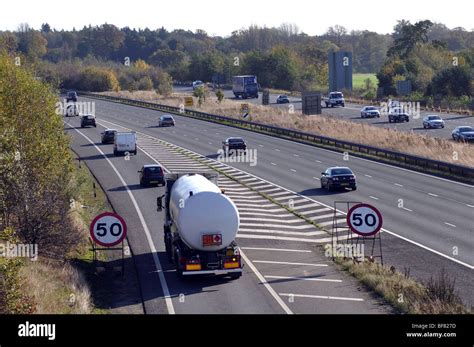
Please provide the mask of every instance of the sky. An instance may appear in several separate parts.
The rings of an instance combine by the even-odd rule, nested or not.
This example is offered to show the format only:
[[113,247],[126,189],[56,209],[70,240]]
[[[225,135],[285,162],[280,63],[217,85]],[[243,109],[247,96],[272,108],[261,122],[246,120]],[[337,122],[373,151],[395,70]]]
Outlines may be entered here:
[[440,22],[452,28],[461,26],[468,30],[474,30],[473,16],[474,2],[467,0],[458,0],[450,2],[438,0],[393,0],[389,2],[382,0],[338,0],[334,1],[296,0],[212,0],[126,0],[12,0],[3,2],[0,14],[0,30],[15,30],[20,23],[26,23],[38,30],[42,23],[49,23],[52,28],[69,30],[73,28],[80,29],[85,25],[98,25],[107,23],[122,27],[155,29],[164,27],[168,30],[179,29],[191,30],[202,29],[211,35],[229,36],[233,31],[253,25],[272,27],[285,23],[296,24],[301,31],[311,35],[319,35],[324,33],[328,27],[340,24],[349,30],[368,30],[380,33],[391,33],[398,19],[405,19],[414,22],[426,19],[436,22]]

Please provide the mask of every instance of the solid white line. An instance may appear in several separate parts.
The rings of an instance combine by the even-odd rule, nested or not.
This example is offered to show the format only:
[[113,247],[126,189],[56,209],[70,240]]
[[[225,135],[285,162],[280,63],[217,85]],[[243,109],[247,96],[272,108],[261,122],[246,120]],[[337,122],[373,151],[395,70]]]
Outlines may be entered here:
[[[167,308],[169,314],[175,314],[175,312],[171,298],[169,290],[157,252],[147,225],[142,213],[130,189],[118,170],[100,148],[88,137],[77,129],[74,129],[95,147],[98,152],[102,155],[109,164],[116,174],[125,188],[132,202],[137,213],[145,233],[153,258],[158,274],[159,278],[162,288]],[[65,122],[67,124],[72,127],[69,123]]]
[[279,293],[280,296],[291,297],[307,298],[318,299],[338,300],[349,301],[353,301],[362,302],[365,300],[361,298],[336,297],[332,296],[307,295],[303,294]]
[[241,250],[240,254],[243,259],[245,262],[251,269],[255,274],[260,281],[283,309],[287,314],[293,314],[293,313],[290,309],[284,302],[281,298],[274,290],[258,270]]
[[326,267],[329,265],[327,264],[319,264],[307,263],[287,262],[275,261],[257,260],[253,260],[253,263],[275,264],[287,265],[304,266],[322,267]]
[[[474,269],[474,265],[471,265],[459,260],[433,249],[401,235],[383,228],[381,230],[393,236],[403,240],[426,250],[457,263],[466,267],[470,269]],[[259,176],[250,173],[244,172],[249,176],[267,183],[272,184],[285,190],[291,193],[301,197],[306,200],[312,201],[320,206],[324,206],[332,210],[335,209],[334,208],[322,202],[317,201],[309,197],[302,195],[282,186],[275,183],[269,181]],[[442,178],[421,173],[410,170],[397,167],[386,164],[376,162],[366,159],[356,157],[352,157],[353,159],[357,159],[389,167],[393,169],[397,169],[410,172],[421,175],[457,184],[472,188],[472,186]],[[117,126],[119,126],[123,128],[123,126],[109,121],[104,121]],[[296,142],[287,140],[281,139],[279,140],[287,141],[294,144]],[[143,133],[145,136],[157,139],[157,138]],[[338,210],[337,211],[345,215],[348,213]],[[333,153],[335,152],[325,149],[320,149],[329,152]],[[198,153],[194,152],[195,155],[203,156]],[[264,136],[269,136],[264,134],[260,134]],[[232,169],[234,167],[228,166]],[[273,137],[270,138],[274,139]]]
[[241,249],[248,250],[254,250],[273,251],[277,251],[288,252],[307,253],[311,253],[311,251],[309,250],[288,249],[267,248],[255,247],[241,247]]
[[456,225],[455,225],[447,222],[443,223],[454,228],[456,228]]
[[265,276],[265,278],[272,279],[276,279],[295,280],[312,281],[323,282],[327,282],[342,283],[342,280],[336,279],[332,279],[316,278],[308,277],[288,276],[279,276],[267,275],[269,276]]

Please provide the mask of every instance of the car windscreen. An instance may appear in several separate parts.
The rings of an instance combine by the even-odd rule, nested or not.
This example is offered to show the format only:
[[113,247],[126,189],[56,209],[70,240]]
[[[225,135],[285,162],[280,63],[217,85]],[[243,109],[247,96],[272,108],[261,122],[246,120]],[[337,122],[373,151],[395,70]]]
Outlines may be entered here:
[[234,139],[229,139],[228,142],[234,144],[240,143],[244,143],[244,140],[243,139],[239,139],[233,138]]
[[438,116],[431,116],[427,118],[430,120],[438,120],[442,119]]
[[470,127],[463,127],[459,129],[459,132],[473,132],[474,130],[474,128]]
[[334,93],[330,94],[330,97],[333,98],[342,98],[342,93]]
[[366,110],[370,111],[375,110],[377,109],[374,107],[366,107]]
[[347,169],[332,169],[331,172],[332,175],[351,175],[353,174],[351,170]]
[[165,116],[161,118],[163,119],[161,120],[169,120],[167,121],[172,120],[174,119],[170,116]]

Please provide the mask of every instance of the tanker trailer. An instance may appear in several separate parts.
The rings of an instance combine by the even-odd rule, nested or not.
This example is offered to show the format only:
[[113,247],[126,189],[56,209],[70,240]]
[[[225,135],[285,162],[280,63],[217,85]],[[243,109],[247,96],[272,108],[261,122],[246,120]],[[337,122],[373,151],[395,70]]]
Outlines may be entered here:
[[[210,173],[192,174],[165,174],[166,190],[165,195],[157,198],[157,211],[165,211],[164,226],[164,240],[168,259],[175,265],[178,277],[184,277],[192,275],[226,275],[234,279],[239,278],[242,273],[242,266],[240,252],[235,240],[239,227],[239,215],[236,205],[216,186],[218,174]],[[163,207],[163,196],[165,199]]]

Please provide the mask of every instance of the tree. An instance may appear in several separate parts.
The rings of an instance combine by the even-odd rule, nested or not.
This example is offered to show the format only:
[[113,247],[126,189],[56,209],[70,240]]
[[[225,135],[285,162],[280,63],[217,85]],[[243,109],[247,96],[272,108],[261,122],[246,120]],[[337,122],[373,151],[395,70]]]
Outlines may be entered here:
[[438,94],[457,97],[466,96],[471,96],[473,91],[471,90],[472,78],[469,68],[465,67],[456,66],[443,70],[437,74],[433,79],[429,88],[432,95]]
[[57,95],[46,85],[36,80],[30,72],[14,64],[11,58],[0,54],[0,127],[2,134],[0,141],[1,154],[0,159],[0,228],[14,228],[24,243],[39,244],[40,255],[47,255],[56,258],[69,251],[70,247],[76,243],[80,237],[72,226],[68,213],[70,208],[71,190],[71,160],[68,137],[64,131],[62,117],[56,111]]
[[401,56],[402,58],[406,57],[410,53],[417,43],[424,43],[428,42],[428,34],[429,30],[433,24],[430,20],[424,20],[411,25],[410,22],[399,22],[399,27],[395,26],[395,30],[399,30],[398,36],[395,40],[393,45],[388,52],[388,56],[391,57],[397,55]]

